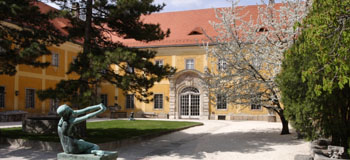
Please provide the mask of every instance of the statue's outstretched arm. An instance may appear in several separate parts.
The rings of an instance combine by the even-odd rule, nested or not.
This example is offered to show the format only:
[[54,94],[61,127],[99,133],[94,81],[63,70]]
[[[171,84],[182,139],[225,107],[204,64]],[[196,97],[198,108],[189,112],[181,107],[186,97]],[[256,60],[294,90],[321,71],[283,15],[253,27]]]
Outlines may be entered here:
[[79,116],[79,115],[87,113],[95,110],[101,107],[96,107],[100,105],[102,104],[99,104],[99,105],[89,106],[85,108],[77,110],[74,110],[73,112],[73,116]]
[[[106,109],[106,107],[101,103],[102,104],[87,107],[83,109],[74,111],[74,114],[77,115],[83,114],[95,110],[97,111],[90,113],[81,117],[77,117],[73,122],[74,124],[79,123],[86,120],[99,114],[105,111]],[[100,110],[96,110],[98,109]]]

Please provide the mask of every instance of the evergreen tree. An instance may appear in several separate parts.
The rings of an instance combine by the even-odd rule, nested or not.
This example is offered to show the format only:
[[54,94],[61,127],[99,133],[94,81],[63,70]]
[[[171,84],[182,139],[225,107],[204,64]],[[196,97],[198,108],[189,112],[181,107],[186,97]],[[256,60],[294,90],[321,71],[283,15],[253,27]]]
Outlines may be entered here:
[[287,117],[291,120],[294,127],[309,138],[314,139],[320,137],[331,137],[333,144],[344,146],[345,148],[349,148],[350,126],[350,24],[350,1],[334,0],[315,0],[312,7],[312,10],[304,22],[302,26],[304,28],[296,43],[290,50],[285,53],[282,72],[279,76],[279,82],[282,93],[282,101],[286,108]]
[[83,40],[83,51],[79,54],[74,62],[70,66],[68,73],[77,73],[80,77],[77,79],[63,80],[58,83],[55,89],[50,89],[38,92],[41,99],[52,98],[70,102],[76,107],[83,107],[94,104],[100,101],[97,97],[96,91],[102,82],[108,82],[125,91],[135,93],[136,98],[142,101],[149,102],[149,96],[153,94],[147,90],[153,86],[154,82],[158,82],[165,77],[173,73],[175,70],[168,65],[163,66],[159,66],[150,62],[156,53],[147,49],[142,50],[134,48],[130,48],[112,38],[116,36],[127,38],[132,38],[139,41],[146,42],[162,39],[170,33],[169,30],[165,32],[161,30],[159,24],[150,24],[144,23],[140,17],[161,10],[165,5],[152,5],[153,0],[118,0],[114,1],[102,0],[87,0],[83,1],[73,0],[68,1],[64,0],[55,0],[61,7],[66,14],[66,18],[70,20],[71,26],[66,29],[69,31],[69,38],[73,40]]
[[47,13],[42,13],[36,5],[37,0],[0,0],[0,74],[13,75],[16,73],[16,65],[23,64],[30,65],[36,67],[45,67],[49,65],[49,63],[41,62],[39,58],[40,56],[50,54],[46,46],[57,45],[65,41],[65,37],[63,35],[50,21],[57,16],[57,12],[53,10]]

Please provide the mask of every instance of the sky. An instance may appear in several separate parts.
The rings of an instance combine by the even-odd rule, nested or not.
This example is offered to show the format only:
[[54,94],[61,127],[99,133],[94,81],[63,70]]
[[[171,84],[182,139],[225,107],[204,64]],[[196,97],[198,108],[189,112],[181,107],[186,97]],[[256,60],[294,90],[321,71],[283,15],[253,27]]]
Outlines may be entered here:
[[[188,10],[202,9],[209,8],[213,8],[228,7],[232,6],[232,5],[231,1],[225,0],[155,0],[154,3],[157,4],[161,3],[165,3],[166,5],[161,12],[181,11]],[[261,0],[239,0],[241,1],[237,4],[240,5],[244,5],[242,6],[248,5],[252,5],[261,4]],[[280,0],[275,0],[275,2],[280,2]],[[269,0],[265,0],[266,3]]]
[[[161,12],[171,12],[176,11],[193,10],[197,9],[214,8],[227,7],[231,6],[231,2],[227,0],[154,0],[155,5],[156,4],[160,4],[165,3],[166,5]],[[239,4],[237,5],[244,5],[242,6],[248,5],[252,5],[261,4],[261,0],[240,0]],[[56,8],[58,7],[53,4],[54,3],[46,2],[50,0],[41,0],[44,2]],[[282,0],[275,0],[275,2],[279,2]],[[265,0],[265,2],[267,1],[269,0]]]

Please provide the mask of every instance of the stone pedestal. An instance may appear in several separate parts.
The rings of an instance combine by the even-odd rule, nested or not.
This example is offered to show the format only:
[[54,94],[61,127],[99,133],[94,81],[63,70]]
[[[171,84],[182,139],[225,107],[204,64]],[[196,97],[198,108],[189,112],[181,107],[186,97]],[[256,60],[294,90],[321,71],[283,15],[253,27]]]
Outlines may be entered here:
[[69,154],[62,152],[57,154],[57,159],[60,160],[116,160],[118,156],[117,152],[111,152],[105,151],[105,154],[102,156],[97,156],[93,154]]

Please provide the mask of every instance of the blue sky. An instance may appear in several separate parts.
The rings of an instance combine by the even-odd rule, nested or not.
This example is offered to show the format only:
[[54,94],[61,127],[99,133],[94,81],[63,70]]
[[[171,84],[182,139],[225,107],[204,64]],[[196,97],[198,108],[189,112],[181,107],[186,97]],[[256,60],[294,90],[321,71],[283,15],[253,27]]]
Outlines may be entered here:
[[[156,0],[153,2],[158,3],[165,3],[166,5],[166,7],[160,12],[180,11],[187,10],[202,9],[207,8],[211,8],[228,7],[232,5],[231,1],[225,0]],[[261,0],[240,0],[239,4],[237,5],[252,5],[261,4]],[[279,2],[282,0],[275,0],[275,2]],[[268,1],[269,0],[265,0],[266,4]]]
[[[166,5],[164,9],[160,12],[182,11],[187,10],[202,9],[209,8],[213,8],[226,7],[231,6],[231,2],[227,0],[154,0],[154,3],[157,4],[165,3]],[[261,0],[240,0],[239,5],[250,5],[261,4]],[[46,2],[50,0],[41,0],[44,2],[54,6],[54,4],[48,2]],[[276,2],[280,2],[282,0],[275,0]],[[266,3],[269,0],[265,0]]]

